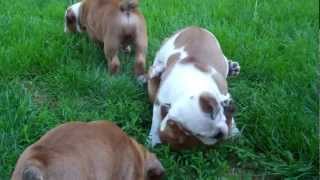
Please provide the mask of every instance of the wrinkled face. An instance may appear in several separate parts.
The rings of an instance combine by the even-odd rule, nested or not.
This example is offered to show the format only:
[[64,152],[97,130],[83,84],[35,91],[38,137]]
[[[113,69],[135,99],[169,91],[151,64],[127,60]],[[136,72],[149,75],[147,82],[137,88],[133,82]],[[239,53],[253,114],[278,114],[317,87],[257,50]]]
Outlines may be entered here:
[[67,8],[66,12],[65,13],[65,17],[64,32],[82,32],[83,30],[83,28],[81,28],[79,16],[80,12],[80,9],[82,2],[77,2],[79,3],[76,3]]
[[[165,131],[169,132],[168,130],[172,124],[168,126],[168,122],[173,121],[178,122],[180,131],[184,131],[183,135],[185,140],[180,142],[183,144],[188,144],[193,141],[194,141],[194,137],[201,141],[203,144],[210,145],[214,144],[220,140],[224,139],[228,136],[232,117],[233,109],[229,109],[232,108],[225,105],[224,106],[224,102],[219,102],[211,95],[207,93],[203,93],[198,97],[193,96],[183,100],[181,100],[168,109],[168,111],[161,124],[160,130],[160,134]],[[179,131],[170,131],[176,134],[171,136],[179,139]]]

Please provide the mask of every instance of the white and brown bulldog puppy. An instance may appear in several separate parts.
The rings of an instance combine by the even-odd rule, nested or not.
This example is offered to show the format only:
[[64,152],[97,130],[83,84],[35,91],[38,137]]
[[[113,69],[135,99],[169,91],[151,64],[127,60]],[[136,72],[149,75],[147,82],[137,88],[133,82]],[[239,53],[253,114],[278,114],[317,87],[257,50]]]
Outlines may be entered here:
[[215,36],[207,30],[196,27],[189,27],[178,32],[168,39],[166,41],[157,53],[153,64],[149,71],[148,91],[150,99],[154,104],[153,111],[152,125],[149,136],[151,141],[151,145],[154,146],[159,143],[169,143],[174,149],[187,148],[193,147],[199,144],[212,145],[221,140],[239,133],[232,115],[234,109],[231,102],[231,97],[229,93],[226,78],[231,75],[238,75],[240,71],[240,67],[238,63],[229,60],[225,57]]
[[146,150],[143,146],[139,144],[133,139],[127,136],[118,126],[106,121],[96,121],[98,122],[85,123],[77,122],[64,124],[50,131],[39,140],[27,148],[20,157],[17,163],[11,179],[14,180],[143,180],[160,179],[164,174],[164,170],[161,164],[155,155]]
[[145,19],[138,9],[138,0],[84,0],[75,4],[74,4],[67,9],[65,15],[65,32],[79,32],[86,31],[93,40],[103,43],[105,56],[107,60],[108,68],[110,73],[115,73],[119,71],[120,65],[120,61],[117,54],[118,54],[119,49],[128,49],[129,45],[134,45],[135,49],[135,65],[134,70],[138,80],[144,82],[146,81],[145,74],[145,61],[148,43],[147,40],[147,35]]

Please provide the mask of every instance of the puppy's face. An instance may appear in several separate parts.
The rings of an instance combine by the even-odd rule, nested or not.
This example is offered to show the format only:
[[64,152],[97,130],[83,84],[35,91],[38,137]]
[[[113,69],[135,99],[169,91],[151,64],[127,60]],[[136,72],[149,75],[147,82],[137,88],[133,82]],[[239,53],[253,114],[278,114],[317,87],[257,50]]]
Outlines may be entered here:
[[82,4],[82,2],[77,2],[79,3],[76,3],[67,8],[66,12],[65,13],[65,17],[64,32],[82,32],[83,30],[83,28],[81,28],[80,21],[80,8]]
[[[233,110],[228,107],[224,105],[224,102],[218,102],[214,96],[208,93],[202,93],[199,97],[194,96],[178,101],[174,106],[169,108],[168,111],[161,124],[160,130],[160,134],[170,127],[169,121],[175,121],[178,123],[175,126],[179,128],[179,131],[171,131],[175,134],[170,137],[176,136],[176,138],[181,137],[180,140],[185,139],[179,143],[182,144],[188,144],[191,142],[195,142],[193,138],[200,140],[203,144],[210,145],[214,144],[219,141],[225,139],[229,134],[230,127],[231,123]],[[198,143],[192,143],[193,146]],[[182,131],[184,133],[177,133]]]

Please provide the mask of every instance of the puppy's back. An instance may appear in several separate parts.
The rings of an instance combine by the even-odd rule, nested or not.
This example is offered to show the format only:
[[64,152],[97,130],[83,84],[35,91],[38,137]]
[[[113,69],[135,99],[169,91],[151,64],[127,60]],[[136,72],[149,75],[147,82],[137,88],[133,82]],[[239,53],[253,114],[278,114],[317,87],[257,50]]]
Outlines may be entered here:
[[107,122],[82,123],[79,122],[75,123],[69,123],[58,127],[50,131],[46,134],[38,141],[26,149],[20,157],[17,164],[11,180],[42,180],[51,179],[70,180],[75,179],[79,180],[86,179],[97,179],[98,177],[111,178],[103,169],[112,169],[112,163],[115,157],[109,157],[111,151],[114,151],[114,148],[121,149],[127,149],[120,147],[112,147],[111,145],[121,146],[121,144],[127,144],[125,143],[115,143],[112,141],[119,141],[121,142],[129,140],[119,128],[111,123]]

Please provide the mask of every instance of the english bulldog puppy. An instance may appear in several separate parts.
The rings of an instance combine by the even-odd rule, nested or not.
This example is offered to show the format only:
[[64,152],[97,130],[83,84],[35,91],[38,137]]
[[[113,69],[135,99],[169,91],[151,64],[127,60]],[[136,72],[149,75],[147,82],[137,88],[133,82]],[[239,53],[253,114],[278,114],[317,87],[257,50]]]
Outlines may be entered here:
[[221,49],[218,41],[214,35],[205,29],[197,27],[188,27],[178,32],[169,38],[165,42],[157,53],[153,64],[150,68],[149,72],[148,91],[151,102],[153,102],[153,111],[152,124],[149,136],[152,147],[159,143],[168,143],[175,149],[190,148],[200,144],[209,145],[213,145],[219,141],[240,133],[232,116],[234,110],[231,97],[229,93],[226,78],[229,76],[234,76],[238,75],[240,71],[240,67],[238,63],[227,59]]
[[138,8],[138,0],[84,0],[70,6],[66,11],[65,16],[65,26],[64,28],[65,32],[81,32],[86,31],[93,40],[103,43],[104,52],[107,60],[108,68],[110,73],[115,73],[119,71],[120,63],[118,56],[119,49],[129,49],[129,45],[134,45],[135,49],[135,62],[134,71],[139,81],[144,82],[146,81],[145,74],[145,59],[148,45],[147,38],[146,24],[144,17]]
[[11,179],[14,180],[147,180],[160,179],[164,174],[164,170],[161,164],[155,155],[151,153],[133,139],[127,136],[118,126],[106,121],[98,121],[89,123],[77,122],[67,123],[51,130],[24,151],[18,160]]

